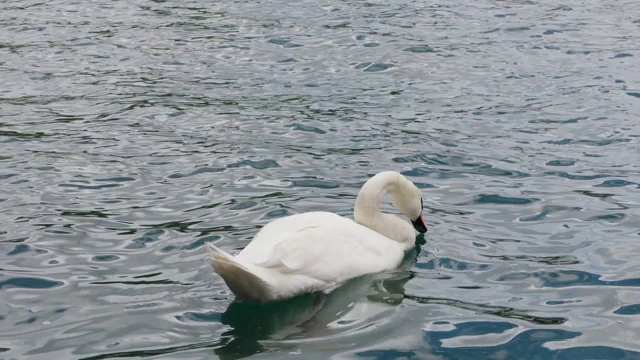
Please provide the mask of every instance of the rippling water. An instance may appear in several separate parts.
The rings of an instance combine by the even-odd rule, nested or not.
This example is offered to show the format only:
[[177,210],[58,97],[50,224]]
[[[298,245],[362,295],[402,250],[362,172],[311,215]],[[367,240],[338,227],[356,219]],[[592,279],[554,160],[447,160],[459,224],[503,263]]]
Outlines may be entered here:
[[[464,1],[460,2],[382,1],[123,1],[17,0],[0,3],[0,303],[0,357],[8,359],[101,359],[149,356],[160,358],[286,358],[555,359],[637,359],[640,355],[640,128],[637,117],[640,112],[640,5],[635,1]],[[264,224],[275,218],[309,210],[326,210],[349,216],[360,184],[380,170],[400,170],[423,188],[430,231],[397,272],[356,280],[325,299],[310,296],[279,304],[258,306],[235,303],[224,283],[210,269],[204,244],[211,241],[236,254]]]

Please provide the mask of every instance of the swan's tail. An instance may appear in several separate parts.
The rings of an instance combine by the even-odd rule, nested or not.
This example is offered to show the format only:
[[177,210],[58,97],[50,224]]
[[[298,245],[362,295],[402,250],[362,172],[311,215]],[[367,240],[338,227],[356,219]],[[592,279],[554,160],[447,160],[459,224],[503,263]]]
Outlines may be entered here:
[[246,267],[236,261],[232,256],[210,243],[207,244],[211,253],[211,257],[210,261],[214,271],[220,275],[230,289],[238,299],[243,300],[264,301],[269,299],[269,287],[267,283]]

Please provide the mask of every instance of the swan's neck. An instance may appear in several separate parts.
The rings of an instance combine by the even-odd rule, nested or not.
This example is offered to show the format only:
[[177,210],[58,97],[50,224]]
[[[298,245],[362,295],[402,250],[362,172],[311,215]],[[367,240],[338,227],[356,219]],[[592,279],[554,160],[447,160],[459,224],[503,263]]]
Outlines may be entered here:
[[411,248],[415,241],[415,233],[411,225],[401,218],[395,215],[381,212],[381,207],[384,197],[388,193],[393,192],[397,184],[392,179],[376,176],[364,184],[357,197],[354,210],[354,220],[358,223],[371,229],[389,238],[404,244],[406,249]]

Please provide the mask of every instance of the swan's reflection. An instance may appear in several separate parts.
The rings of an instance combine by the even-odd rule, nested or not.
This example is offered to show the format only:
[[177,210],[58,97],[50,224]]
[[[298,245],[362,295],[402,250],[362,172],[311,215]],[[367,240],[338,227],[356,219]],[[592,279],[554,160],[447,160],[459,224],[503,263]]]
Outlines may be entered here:
[[420,247],[425,241],[423,235],[419,235],[414,249],[405,256],[403,262],[394,272],[364,276],[352,280],[327,295],[320,293],[306,295],[283,301],[265,304],[233,302],[222,315],[221,322],[233,328],[222,335],[224,339],[215,352],[221,359],[235,359],[266,351],[266,346],[260,340],[282,340],[305,339],[330,335],[349,330],[349,324],[362,320],[369,319],[386,310],[390,306],[400,304],[404,297],[404,286],[412,277],[410,270],[420,253]]

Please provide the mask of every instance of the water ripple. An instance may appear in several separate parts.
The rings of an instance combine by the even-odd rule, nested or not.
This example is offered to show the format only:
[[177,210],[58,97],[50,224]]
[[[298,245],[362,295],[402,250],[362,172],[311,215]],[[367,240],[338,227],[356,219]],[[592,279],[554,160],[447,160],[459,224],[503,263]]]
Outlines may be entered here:
[[[519,357],[633,359],[638,358],[640,198],[638,114],[640,110],[637,63],[638,4],[631,0],[582,3],[466,1],[453,3],[350,1],[143,1],[42,2],[19,0],[0,4],[0,75],[0,224],[0,352],[3,358],[75,358],[160,357],[185,358],[267,356],[478,359]],[[267,306],[244,306],[235,302],[223,281],[211,273],[205,248],[210,241],[235,255],[259,229],[274,218],[310,210],[326,210],[350,217],[358,189],[373,173],[392,169],[402,172],[422,188],[429,231],[398,271],[350,283],[328,298],[312,296]]]

